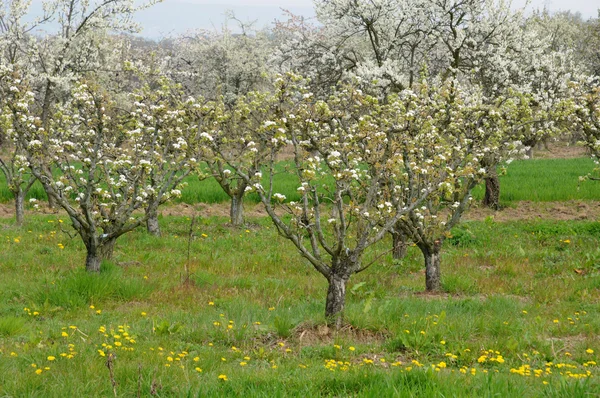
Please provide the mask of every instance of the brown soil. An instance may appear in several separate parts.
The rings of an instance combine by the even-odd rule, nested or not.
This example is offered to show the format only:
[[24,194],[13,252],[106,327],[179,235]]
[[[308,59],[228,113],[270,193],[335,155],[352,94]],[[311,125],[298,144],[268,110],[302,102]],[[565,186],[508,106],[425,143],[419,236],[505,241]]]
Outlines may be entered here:
[[[541,219],[566,221],[573,220],[600,220],[600,201],[538,202],[521,201],[514,207],[509,207],[496,211],[486,208],[475,206],[466,213],[464,220],[484,220],[489,217],[498,222],[521,220],[537,220]],[[214,216],[229,217],[229,203],[189,205],[182,203],[163,207],[160,211],[163,216],[192,216],[209,217]],[[268,215],[260,204],[245,204],[246,217],[264,217]],[[14,209],[12,203],[0,204],[0,218],[7,218],[14,217]],[[40,212],[44,214],[50,214],[67,215],[62,211],[57,212],[42,206]]]
[[13,216],[14,214],[14,210],[12,207],[12,206],[5,204],[0,204],[0,218],[8,218]]
[[520,201],[515,208],[509,207],[496,211],[487,208],[479,207],[471,208],[465,216],[465,220],[484,220],[489,217],[493,217],[494,221],[534,220],[544,219],[557,220],[596,220],[600,219],[600,202],[594,201],[577,201],[555,202],[540,202]]
[[563,142],[559,141],[559,142],[550,143],[546,146],[542,146],[541,148],[535,148],[533,152],[533,158],[546,159],[558,159],[577,158],[590,156],[586,148],[577,144],[573,145],[567,142]]
[[387,336],[385,332],[375,332],[363,329],[359,329],[349,325],[347,325],[338,330],[332,329],[321,323],[321,325],[301,325],[294,329],[294,339],[298,340],[301,346],[310,346],[320,344],[329,345],[334,343],[337,339],[342,338],[343,340],[352,341],[358,344],[365,344],[384,341]]

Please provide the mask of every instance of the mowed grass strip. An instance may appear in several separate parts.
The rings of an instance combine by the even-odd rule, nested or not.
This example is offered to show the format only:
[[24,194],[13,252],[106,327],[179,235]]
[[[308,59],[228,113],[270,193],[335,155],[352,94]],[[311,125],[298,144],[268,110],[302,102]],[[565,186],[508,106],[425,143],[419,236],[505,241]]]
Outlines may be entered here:
[[[543,201],[600,200],[600,181],[579,181],[579,176],[584,176],[593,171],[595,165],[590,158],[574,158],[572,159],[536,159],[515,161],[506,166],[506,174],[501,176],[501,201],[505,204],[526,200],[536,202]],[[204,203],[220,203],[227,202],[229,198],[214,179],[210,178],[200,181],[197,176],[191,176],[185,179],[187,185],[182,191],[182,197],[177,201],[189,204]],[[290,162],[281,162],[278,166],[278,173],[274,180],[276,191],[285,195],[288,200],[298,200],[299,196],[297,191],[298,185],[297,178],[292,172]],[[0,203],[6,203],[12,201],[12,195],[8,189],[3,176],[0,176]],[[42,200],[47,198],[40,184],[36,182],[27,198],[33,197]],[[478,186],[473,193],[475,199],[479,200],[483,199],[484,190],[483,186]],[[252,193],[246,196],[246,201],[253,203],[259,203],[258,195]]]
[[[163,238],[151,237],[141,229],[118,239],[114,261],[104,264],[100,275],[89,275],[82,271],[85,253],[82,243],[61,233],[57,216],[32,216],[24,228],[17,229],[5,218],[0,243],[0,396],[114,396],[107,361],[110,356],[118,395],[167,396],[429,396],[582,396],[599,391],[600,313],[600,228],[597,222],[468,222],[455,229],[443,247],[443,294],[425,295],[422,257],[414,246],[402,262],[385,257],[367,271],[353,277],[348,287],[346,318],[349,326],[338,332],[325,329],[323,313],[326,283],[274,229],[268,219],[252,219],[245,229],[228,228],[226,218],[202,218],[196,223],[188,259],[189,217],[162,217]],[[377,250],[385,250],[391,242],[385,240]]]

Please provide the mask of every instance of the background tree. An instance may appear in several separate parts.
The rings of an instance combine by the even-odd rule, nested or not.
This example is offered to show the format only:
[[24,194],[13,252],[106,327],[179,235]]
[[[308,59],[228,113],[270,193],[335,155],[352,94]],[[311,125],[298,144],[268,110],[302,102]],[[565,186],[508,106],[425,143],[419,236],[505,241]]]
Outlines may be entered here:
[[22,78],[15,64],[0,64],[0,135],[2,143],[0,147],[0,169],[4,175],[9,189],[12,193],[15,200],[15,210],[16,224],[20,226],[24,223],[25,198],[36,179],[29,172],[28,163],[23,145],[19,138],[30,134],[40,127],[41,123],[40,119],[29,113],[34,101],[34,95],[29,89],[28,85]]
[[[48,0],[43,2],[43,14],[31,23],[25,23],[30,3],[22,0],[9,0],[2,9],[11,11],[4,12],[1,25],[7,35],[0,41],[0,45],[4,45],[2,52],[9,55],[10,62],[20,65],[22,76],[31,83],[31,91],[35,93],[35,102],[30,111],[35,113],[40,118],[45,129],[49,127],[50,119],[55,113],[53,109],[55,104],[67,101],[73,84],[89,72],[113,74],[119,72],[113,66],[122,64],[115,61],[115,57],[123,52],[124,43],[115,37],[110,37],[110,33],[119,31],[132,32],[138,30],[131,18],[135,11],[153,4],[154,0],[135,6],[133,0]],[[54,34],[55,29],[49,24],[57,24],[58,28]],[[53,195],[47,195],[52,206]]]
[[[269,69],[268,64],[271,53],[271,42],[266,31],[257,30],[250,24],[243,23],[230,14],[226,24],[219,33],[205,30],[189,32],[170,41],[169,48],[162,51],[169,56],[166,60],[164,69],[178,81],[182,83],[189,93],[214,100],[221,96],[229,103],[233,102],[239,96],[252,91],[268,87],[269,83],[268,73]],[[235,33],[228,25],[233,24],[241,33]]]
[[[406,189],[408,175],[419,177],[424,173],[432,172],[428,165],[409,163],[404,157],[405,152],[420,151],[420,145],[406,136],[401,140],[391,139],[392,130],[386,127],[392,123],[390,116],[398,111],[394,107],[380,104],[378,100],[350,86],[344,86],[325,101],[316,101],[295,76],[277,80],[276,98],[280,104],[276,113],[256,130],[270,144],[271,154],[261,157],[266,175],[266,185],[236,166],[234,162],[229,164],[242,179],[257,193],[280,234],[292,242],[299,252],[328,282],[325,315],[330,325],[341,327],[347,283],[353,274],[364,271],[387,251],[372,253],[373,248],[405,213],[418,206],[429,191],[415,191],[399,196],[395,193]],[[293,172],[299,180],[300,200],[287,203],[285,197],[278,192],[274,180],[278,150],[287,143],[293,148]],[[368,251],[371,259],[366,264],[362,261]],[[224,159],[228,159],[226,152],[220,152]],[[282,209],[288,217],[282,215],[278,208]]]
[[443,242],[468,208],[472,200],[471,191],[487,176],[486,159],[492,154],[499,159],[506,159],[510,156],[518,155],[523,148],[519,141],[507,143],[506,136],[519,121],[518,107],[514,100],[499,98],[492,105],[486,102],[482,93],[468,88],[462,88],[457,81],[436,82],[431,85],[424,81],[418,86],[418,91],[406,98],[404,107],[409,112],[399,112],[405,133],[422,146],[422,150],[406,153],[405,158],[414,164],[430,167],[429,171],[418,178],[409,175],[407,188],[397,194],[430,191],[421,206],[411,209],[395,226],[413,241],[422,252],[425,262],[426,291],[437,291],[441,289],[441,251]]
[[[172,193],[179,197],[182,182],[191,172],[197,169],[198,161],[196,157],[198,153],[198,130],[197,121],[194,116],[196,109],[200,106],[193,97],[185,97],[181,87],[170,79],[158,72],[137,70],[136,74],[141,81],[146,81],[141,87],[129,96],[132,103],[127,127],[131,129],[147,130],[145,136],[152,140],[145,144],[144,150],[149,152],[153,166],[147,170],[147,178],[149,183],[147,188],[148,196],[144,198],[147,231],[152,235],[160,236],[160,228],[158,220],[158,210],[159,206],[169,200]],[[125,137],[123,145],[128,145]]]
[[[155,115],[147,113],[150,106],[139,103],[134,111],[122,116],[108,94],[93,83],[79,83],[74,90],[71,101],[59,107],[48,130],[41,128],[33,134],[21,138],[27,149],[27,154],[32,173],[41,181],[47,191],[68,214],[74,228],[83,240],[87,250],[86,269],[95,272],[99,271],[101,260],[111,258],[117,238],[145,223],[148,216],[135,214],[136,210],[145,208],[149,200],[158,203],[164,202],[168,197],[179,193],[178,189],[168,190],[176,179],[176,175],[192,165],[188,157],[189,151],[185,136],[172,136],[182,132],[176,128],[155,128]],[[179,123],[180,109],[173,109],[174,123]]]
[[[571,99],[564,102],[568,116],[568,127],[579,133],[582,138],[582,143],[591,153],[597,166],[600,158],[600,84],[597,77],[593,77],[573,82],[570,88]],[[586,176],[580,177],[580,179],[598,179],[598,177],[590,173]]]

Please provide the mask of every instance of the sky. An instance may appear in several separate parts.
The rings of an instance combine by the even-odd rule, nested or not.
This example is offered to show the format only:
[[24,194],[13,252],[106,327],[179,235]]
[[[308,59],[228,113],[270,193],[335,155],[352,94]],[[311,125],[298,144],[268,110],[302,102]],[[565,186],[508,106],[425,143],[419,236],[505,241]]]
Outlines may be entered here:
[[[276,19],[286,19],[281,9],[286,9],[295,14],[302,15],[308,17],[314,17],[313,0],[169,0],[164,1],[138,13],[134,19],[144,28],[140,35],[155,39],[167,36],[180,34],[193,29],[205,29],[220,30],[225,20],[225,14],[228,10],[232,10],[237,18],[245,22],[255,21],[255,27],[259,28],[271,26]],[[547,7],[551,11],[563,11],[568,10],[581,13],[584,18],[596,17],[600,4],[600,0],[530,0],[528,9]],[[39,10],[42,0],[32,0],[32,8]],[[513,0],[513,6],[522,7],[527,0]]]

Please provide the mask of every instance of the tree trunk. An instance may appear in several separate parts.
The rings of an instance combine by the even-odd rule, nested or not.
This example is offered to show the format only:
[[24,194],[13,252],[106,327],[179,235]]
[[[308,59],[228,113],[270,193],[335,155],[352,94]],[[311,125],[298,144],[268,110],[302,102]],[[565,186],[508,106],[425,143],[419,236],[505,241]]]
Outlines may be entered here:
[[425,273],[426,291],[432,292],[441,290],[440,250],[441,243],[437,243],[432,246],[426,245],[420,245],[419,247],[424,255],[425,265]]
[[344,277],[333,273],[328,279],[329,284],[327,293],[325,314],[328,325],[337,329],[341,328],[343,321],[343,311],[345,306],[346,288],[348,277]]
[[400,231],[394,231],[390,232],[392,237],[392,245],[393,243],[392,253],[393,259],[398,260],[403,259],[406,254],[408,246],[407,236]]
[[531,146],[527,149],[526,154],[527,158],[529,159],[533,159],[533,153],[534,149],[533,146]]
[[113,254],[114,250],[115,239],[112,239],[95,246],[91,244],[87,247],[86,264],[86,270],[89,272],[99,272],[101,264],[103,260],[111,259]]
[[232,225],[238,227],[243,225],[244,223],[243,196],[233,195],[231,199],[230,216],[230,221]]
[[[55,197],[48,192],[49,191],[45,189],[45,185],[44,188],[46,192],[48,204],[49,208],[55,212],[57,212],[58,206]],[[48,166],[42,166],[44,169],[44,174],[49,175],[47,176],[52,176],[51,168]]]
[[24,205],[25,195],[22,189],[19,188],[18,192],[14,193],[15,199],[15,203],[16,225],[18,226],[22,226],[24,222]]
[[146,210],[147,219],[146,224],[148,233],[154,236],[159,237],[161,236],[161,232],[158,219],[158,212],[156,206],[150,205]]
[[491,166],[489,169],[488,177],[485,178],[485,194],[483,202],[484,206],[497,210],[499,209],[500,187],[500,183],[499,178],[497,174],[496,166]]

